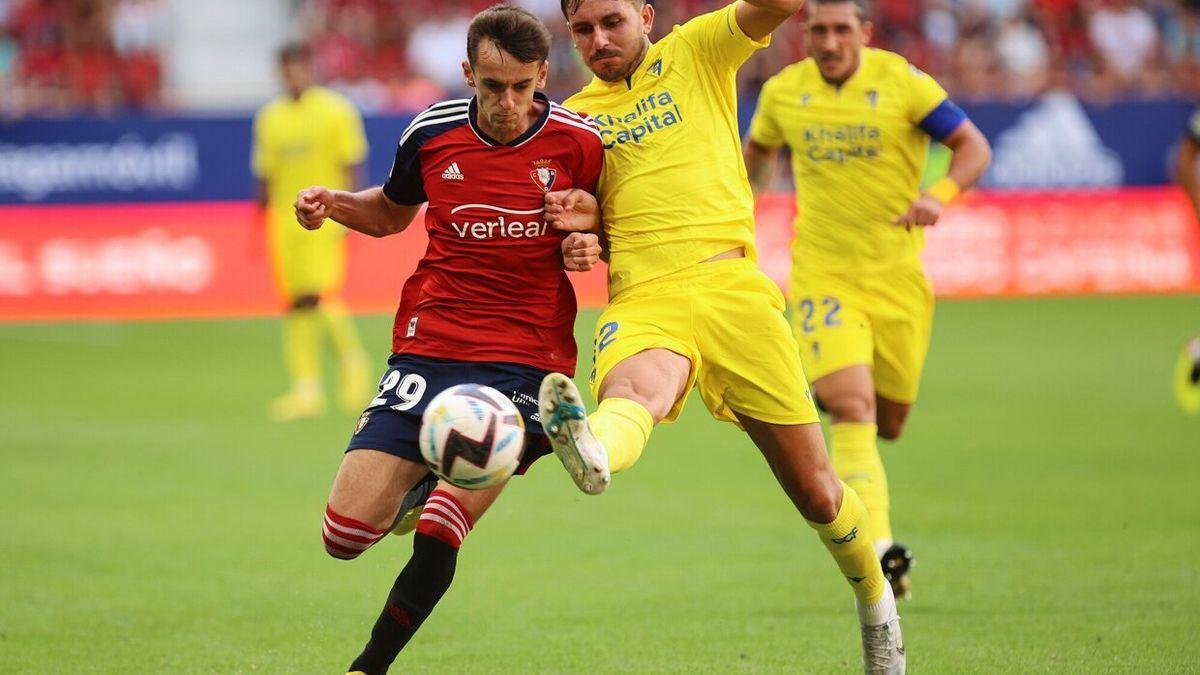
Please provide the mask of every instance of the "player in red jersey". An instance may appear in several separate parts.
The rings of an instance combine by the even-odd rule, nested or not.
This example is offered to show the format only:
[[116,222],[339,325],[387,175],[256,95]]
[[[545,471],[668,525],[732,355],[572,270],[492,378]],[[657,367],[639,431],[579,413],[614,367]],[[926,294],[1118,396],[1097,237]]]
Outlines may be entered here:
[[384,673],[449,587],[462,540],[497,497],[504,486],[470,492],[441,482],[431,492],[431,476],[421,457],[417,441],[424,407],[435,394],[455,384],[486,384],[511,397],[526,419],[525,453],[519,473],[550,449],[537,416],[538,385],[548,372],[575,370],[575,296],[564,270],[591,268],[601,252],[596,237],[567,235],[547,226],[544,217],[546,192],[573,187],[594,192],[604,154],[599,133],[589,121],[554,104],[535,90],[544,85],[551,34],[537,18],[521,9],[498,6],[477,14],[469,27],[464,75],[476,96],[435,104],[416,117],[401,137],[390,177],[384,187],[353,193],[314,187],[297,195],[296,216],[304,227],[315,230],[327,217],[371,236],[386,236],[404,230],[425,202],[429,249],[404,287],[394,324],[392,353],[377,396],[360,418],[338,472],[327,505],[323,535],[328,554],[343,559],[355,558],[397,525],[411,505],[418,512],[412,557],[396,580],[364,650],[351,666],[351,672]]

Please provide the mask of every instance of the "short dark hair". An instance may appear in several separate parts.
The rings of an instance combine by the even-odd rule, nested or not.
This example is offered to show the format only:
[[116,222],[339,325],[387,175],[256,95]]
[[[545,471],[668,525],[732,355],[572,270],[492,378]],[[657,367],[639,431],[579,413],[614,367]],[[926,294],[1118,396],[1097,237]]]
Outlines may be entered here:
[[[578,8],[582,4],[583,0],[560,0],[560,4],[563,15],[568,19]],[[654,4],[653,0],[631,0],[634,4],[640,8],[642,5],[649,4],[653,6]]]
[[810,0],[807,4],[810,8],[819,5],[846,4],[848,3],[855,6],[860,21],[864,22],[869,21],[870,13],[869,0]]
[[306,44],[301,42],[287,42],[278,50],[278,59],[281,64],[297,61],[311,61],[312,56],[310,47]]
[[475,64],[480,42],[486,39],[523,63],[541,62],[547,60],[552,39],[549,30],[541,20],[526,10],[516,7],[504,5],[495,5],[477,14],[472,20],[467,33],[467,55],[470,62]]

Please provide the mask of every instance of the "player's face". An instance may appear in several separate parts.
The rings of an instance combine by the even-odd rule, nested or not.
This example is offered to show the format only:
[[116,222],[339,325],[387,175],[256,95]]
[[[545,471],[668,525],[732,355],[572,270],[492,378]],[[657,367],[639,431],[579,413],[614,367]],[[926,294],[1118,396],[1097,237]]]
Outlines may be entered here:
[[868,44],[871,36],[871,23],[862,21],[855,3],[850,2],[830,4],[810,4],[806,25],[806,41],[809,55],[814,58],[824,79],[830,83],[840,84],[850,77],[858,68],[862,48]]
[[600,78],[606,81],[618,81],[628,76],[639,66],[650,43],[648,37],[653,23],[654,11],[652,7],[627,0],[582,0],[569,16],[568,22],[574,44],[588,68]]
[[292,58],[281,62],[281,74],[285,88],[292,96],[297,97],[306,89],[312,86],[315,79],[311,62],[307,59],[299,58]]
[[528,129],[541,111],[534,110],[534,91],[545,86],[548,65],[546,61],[525,63],[497,47],[489,41],[485,40],[479,45],[475,63],[464,61],[462,65],[467,84],[475,89],[481,127],[497,140],[504,142],[516,137]]

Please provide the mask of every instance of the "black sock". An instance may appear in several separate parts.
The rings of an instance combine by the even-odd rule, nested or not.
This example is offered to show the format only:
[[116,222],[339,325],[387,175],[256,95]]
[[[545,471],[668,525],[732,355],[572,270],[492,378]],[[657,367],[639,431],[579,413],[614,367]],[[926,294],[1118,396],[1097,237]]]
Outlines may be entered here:
[[376,622],[367,645],[350,667],[349,671],[362,671],[370,675],[383,674],[434,608],[451,583],[454,574],[458,549],[430,536],[417,532],[414,535],[413,555],[397,578],[387,599],[387,603]]

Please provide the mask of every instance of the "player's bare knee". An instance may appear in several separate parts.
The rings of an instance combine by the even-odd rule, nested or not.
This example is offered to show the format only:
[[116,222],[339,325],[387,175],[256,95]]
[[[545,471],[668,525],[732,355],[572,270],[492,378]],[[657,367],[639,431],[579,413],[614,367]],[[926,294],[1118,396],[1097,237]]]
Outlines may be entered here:
[[290,310],[299,311],[313,309],[317,307],[320,303],[320,295],[310,294],[296,297],[292,299]]
[[356,558],[387,534],[388,529],[376,528],[353,518],[335,512],[331,507],[327,506],[322,529],[322,537],[326,552],[332,557],[343,560],[352,560]]
[[881,418],[878,422],[878,436],[885,440],[891,441],[899,439],[905,427],[905,420],[894,418]]
[[843,393],[839,395],[822,398],[826,409],[830,415],[833,423],[850,422],[869,423],[875,421],[876,411],[876,406],[873,398],[852,393]]
[[836,519],[840,506],[842,496],[840,490],[831,485],[823,483],[817,483],[804,490],[803,494],[793,497],[798,509],[807,520],[818,523],[830,523]]

